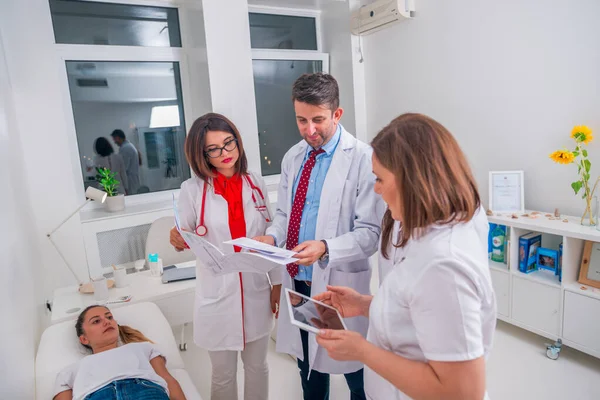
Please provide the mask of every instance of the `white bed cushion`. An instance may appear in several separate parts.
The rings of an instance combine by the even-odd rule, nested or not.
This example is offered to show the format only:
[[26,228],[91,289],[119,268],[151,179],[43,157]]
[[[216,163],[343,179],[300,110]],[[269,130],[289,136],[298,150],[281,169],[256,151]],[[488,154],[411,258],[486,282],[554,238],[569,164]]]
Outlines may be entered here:
[[186,397],[186,400],[202,400],[191,378],[186,370],[182,369],[176,369],[174,370],[170,370],[171,375],[176,379],[180,385]]
[[[45,400],[52,398],[56,375],[64,368],[89,354],[79,343],[74,327],[75,320],[63,322],[49,327],[42,334],[36,358],[36,399]],[[143,302],[116,308],[112,312],[118,323],[122,325],[128,325],[140,331],[155,343],[167,360],[167,367],[175,375],[174,370],[184,369],[184,364],[177,347],[171,328],[166,319],[156,304],[147,302]],[[190,394],[188,398],[200,398]],[[190,380],[191,388],[195,389]]]

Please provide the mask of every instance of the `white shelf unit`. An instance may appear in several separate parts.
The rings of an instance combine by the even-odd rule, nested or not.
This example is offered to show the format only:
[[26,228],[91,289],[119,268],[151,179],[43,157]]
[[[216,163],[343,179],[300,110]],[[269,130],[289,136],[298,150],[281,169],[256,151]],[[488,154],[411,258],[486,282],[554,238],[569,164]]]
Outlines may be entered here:
[[[516,220],[509,216],[488,216],[489,222],[504,225],[510,230],[510,270],[506,264],[489,261],[491,277],[497,301],[499,319],[552,340],[562,339],[563,344],[591,355],[600,358],[600,290],[577,283],[584,244],[586,240],[600,242],[600,232],[593,227],[580,226],[579,218],[563,217],[559,220],[549,220],[544,213],[535,218],[524,217],[520,215]],[[550,271],[540,270],[527,274],[520,272],[518,268],[519,250],[519,237],[530,232],[542,233],[542,246],[558,250],[559,244],[563,242],[562,271],[562,282]],[[563,222],[565,218],[570,222]]]

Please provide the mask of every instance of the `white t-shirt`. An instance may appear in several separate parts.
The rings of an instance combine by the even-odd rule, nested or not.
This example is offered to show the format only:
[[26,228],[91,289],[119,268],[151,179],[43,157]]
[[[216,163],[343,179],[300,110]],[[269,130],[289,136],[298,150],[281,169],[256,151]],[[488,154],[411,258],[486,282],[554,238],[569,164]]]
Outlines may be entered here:
[[89,355],[62,370],[58,375],[55,384],[54,395],[69,389],[73,389],[73,400],[79,400],[114,381],[125,379],[137,378],[151,381],[163,387],[168,392],[167,383],[154,370],[149,361],[161,355],[154,345],[148,342],[131,343],[99,353]]
[[[431,228],[418,240],[411,239],[404,248],[396,249],[397,264],[389,272],[372,301],[370,309],[368,340],[379,347],[411,360],[448,362],[473,360],[489,354],[496,323],[496,303],[491,281],[487,257],[487,246],[488,222],[484,212],[480,210],[470,222],[452,225],[437,225]],[[390,383],[365,366],[365,390],[368,400],[411,400],[408,396],[402,393]]]

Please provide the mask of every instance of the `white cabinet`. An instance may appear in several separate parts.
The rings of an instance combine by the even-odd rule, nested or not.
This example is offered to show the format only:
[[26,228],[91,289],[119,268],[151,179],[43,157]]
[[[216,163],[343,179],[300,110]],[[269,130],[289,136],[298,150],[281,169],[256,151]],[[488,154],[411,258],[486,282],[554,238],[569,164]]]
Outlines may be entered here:
[[513,286],[512,319],[527,326],[554,336],[559,336],[560,320],[560,311],[561,289],[516,276],[513,276]]
[[[488,215],[488,222],[507,226],[511,244],[508,248],[506,264],[488,261],[497,304],[497,316],[503,321],[527,330],[551,340],[562,339],[563,344],[591,355],[600,359],[600,291],[577,282],[586,241],[600,243],[600,230],[580,224],[581,217],[561,216],[560,221],[550,217],[554,215],[528,210],[523,214],[501,214]],[[527,274],[519,271],[519,262],[526,254],[519,248],[519,238],[531,232],[539,233],[542,237],[541,247],[558,250],[562,242],[562,280],[552,270],[540,269]]]
[[565,290],[564,309],[563,338],[593,351],[594,352],[600,352],[600,300],[568,291]]
[[509,288],[510,280],[510,276],[508,272],[504,272],[490,269],[492,283],[495,294],[497,305],[497,313],[505,317],[509,317],[510,303],[510,292]]

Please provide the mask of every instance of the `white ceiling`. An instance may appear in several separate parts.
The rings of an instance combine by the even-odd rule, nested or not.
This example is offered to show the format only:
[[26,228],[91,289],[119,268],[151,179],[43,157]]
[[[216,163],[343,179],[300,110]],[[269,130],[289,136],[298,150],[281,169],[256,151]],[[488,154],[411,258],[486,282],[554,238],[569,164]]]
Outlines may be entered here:
[[248,4],[252,6],[268,6],[272,7],[295,8],[300,9],[321,10],[327,3],[338,2],[344,2],[347,0],[248,0]]

